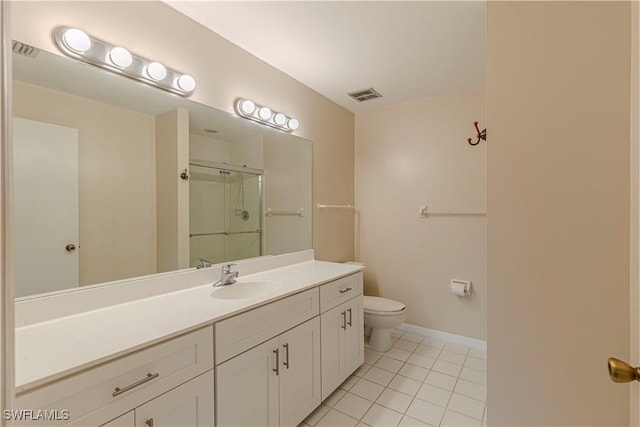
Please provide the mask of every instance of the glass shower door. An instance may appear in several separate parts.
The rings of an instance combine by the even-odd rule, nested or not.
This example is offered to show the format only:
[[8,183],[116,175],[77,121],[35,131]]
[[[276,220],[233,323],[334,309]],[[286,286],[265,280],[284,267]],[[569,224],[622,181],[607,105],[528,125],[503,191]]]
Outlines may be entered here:
[[192,267],[200,264],[200,258],[205,259],[213,263],[218,263],[259,256],[262,252],[261,211],[261,189],[262,179],[261,175],[199,165],[191,165],[190,192],[190,263]]
[[227,178],[226,207],[226,223],[229,234],[225,238],[225,246],[226,260],[235,260],[261,256],[261,175],[231,171]]

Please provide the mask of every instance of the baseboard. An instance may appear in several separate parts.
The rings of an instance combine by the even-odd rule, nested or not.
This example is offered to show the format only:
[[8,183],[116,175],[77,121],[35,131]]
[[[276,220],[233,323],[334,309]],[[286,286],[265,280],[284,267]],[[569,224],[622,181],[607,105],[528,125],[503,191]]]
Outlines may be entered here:
[[431,337],[477,349],[486,351],[487,347],[487,341],[463,336],[423,327],[404,323],[397,328],[406,332],[415,333]]

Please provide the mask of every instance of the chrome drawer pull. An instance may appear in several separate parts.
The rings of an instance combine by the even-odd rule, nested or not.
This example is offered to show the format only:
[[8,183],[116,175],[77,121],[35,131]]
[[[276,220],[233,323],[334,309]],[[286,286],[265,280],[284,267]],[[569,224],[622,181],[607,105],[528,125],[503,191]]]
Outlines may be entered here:
[[348,288],[338,291],[341,293],[345,293],[353,289],[350,287],[346,287]]
[[146,378],[145,376],[145,378],[127,386],[123,388],[116,387],[114,392],[112,394],[113,398],[145,383],[159,377],[159,373],[155,373],[155,374],[148,373]]
[[275,353],[276,357],[276,367],[273,369],[272,369],[276,374],[277,377],[279,374],[279,348],[272,351]]

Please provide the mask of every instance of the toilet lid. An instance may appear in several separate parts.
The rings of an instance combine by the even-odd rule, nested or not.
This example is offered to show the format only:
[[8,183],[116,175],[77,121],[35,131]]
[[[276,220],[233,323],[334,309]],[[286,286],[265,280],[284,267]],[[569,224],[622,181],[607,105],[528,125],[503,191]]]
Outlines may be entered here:
[[393,312],[400,311],[405,309],[405,305],[399,302],[390,299],[379,297],[368,296],[364,296],[364,310],[367,310],[381,312]]

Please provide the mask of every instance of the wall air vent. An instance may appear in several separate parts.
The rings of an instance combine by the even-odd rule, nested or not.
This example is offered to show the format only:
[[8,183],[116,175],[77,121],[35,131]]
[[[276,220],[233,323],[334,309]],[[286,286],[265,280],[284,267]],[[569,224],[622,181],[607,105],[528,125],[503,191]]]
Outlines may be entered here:
[[41,50],[32,46],[14,40],[12,43],[12,47],[13,53],[31,58],[36,58],[38,54],[39,54]]
[[349,93],[347,94],[354,99],[359,102],[367,101],[368,100],[382,97],[382,95],[373,88],[366,89],[360,90]]

